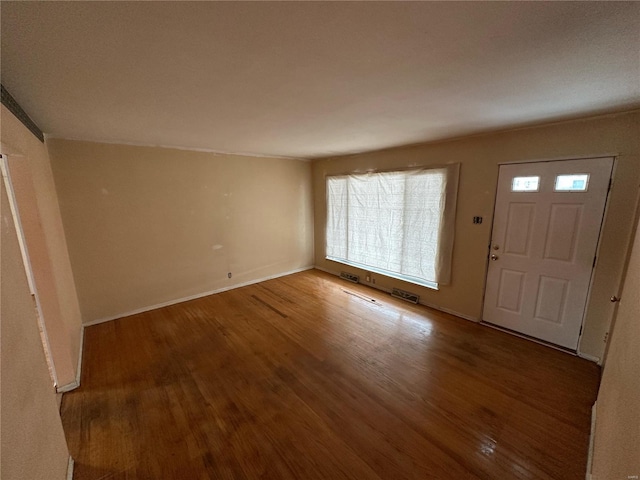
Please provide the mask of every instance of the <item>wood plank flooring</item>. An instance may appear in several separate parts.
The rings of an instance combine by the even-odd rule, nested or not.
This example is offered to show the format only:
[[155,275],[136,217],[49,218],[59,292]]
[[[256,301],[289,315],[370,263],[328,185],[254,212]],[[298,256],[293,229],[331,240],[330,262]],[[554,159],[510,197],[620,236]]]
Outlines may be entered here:
[[62,416],[77,480],[152,479],[498,479],[584,479],[586,468],[591,408],[597,394],[599,367],[587,361],[426,307],[410,305],[381,292],[313,270],[86,328],[81,388],[63,396]]

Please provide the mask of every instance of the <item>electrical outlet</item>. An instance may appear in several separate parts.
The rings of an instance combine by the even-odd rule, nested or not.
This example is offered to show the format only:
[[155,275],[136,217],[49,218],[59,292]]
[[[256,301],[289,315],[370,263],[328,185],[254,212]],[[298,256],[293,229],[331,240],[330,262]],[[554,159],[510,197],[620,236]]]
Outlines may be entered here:
[[366,280],[366,282],[371,282],[371,277],[368,273],[365,278]]
[[228,276],[229,279],[232,278],[232,273],[230,272],[229,271]]

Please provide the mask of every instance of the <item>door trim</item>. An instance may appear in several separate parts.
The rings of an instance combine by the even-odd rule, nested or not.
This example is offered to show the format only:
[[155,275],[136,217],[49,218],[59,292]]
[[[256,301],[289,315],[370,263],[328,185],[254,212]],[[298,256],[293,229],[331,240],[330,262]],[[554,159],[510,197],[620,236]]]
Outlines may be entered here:
[[[602,235],[604,224],[609,212],[610,200],[611,193],[614,183],[614,179],[617,167],[617,156],[612,157],[595,157],[598,158],[612,158],[613,160],[609,181],[609,185],[605,199],[605,203],[596,245],[595,256],[588,287],[585,307],[583,314],[576,352],[582,358],[593,361],[600,364],[601,358],[585,354],[581,354],[580,349],[584,331],[585,320],[587,315],[588,308],[591,298],[593,288],[593,284],[601,253]],[[608,331],[615,315],[615,308],[607,322],[609,326],[607,329]],[[620,291],[621,276],[618,287],[615,291]]]

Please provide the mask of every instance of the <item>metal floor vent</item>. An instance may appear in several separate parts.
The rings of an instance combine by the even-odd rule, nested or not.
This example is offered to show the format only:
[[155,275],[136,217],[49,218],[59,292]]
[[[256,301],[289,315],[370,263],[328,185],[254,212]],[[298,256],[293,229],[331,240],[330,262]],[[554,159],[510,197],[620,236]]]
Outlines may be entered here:
[[419,295],[409,292],[397,288],[393,288],[391,295],[394,297],[410,302],[414,304],[418,304],[419,299]]
[[344,271],[340,273],[340,277],[351,282],[355,283],[359,283],[359,276],[357,275],[346,272],[345,273]]

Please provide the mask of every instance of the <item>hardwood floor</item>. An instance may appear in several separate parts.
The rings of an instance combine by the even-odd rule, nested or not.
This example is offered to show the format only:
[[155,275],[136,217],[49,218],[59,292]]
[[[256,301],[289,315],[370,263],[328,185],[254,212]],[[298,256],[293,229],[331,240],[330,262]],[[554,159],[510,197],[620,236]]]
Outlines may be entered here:
[[596,397],[600,368],[588,361],[456,317],[397,300],[386,294],[313,270],[86,328],[81,388],[63,396],[62,416],[70,451],[75,460],[75,480],[120,479],[469,479],[584,479],[586,468],[591,407]]

